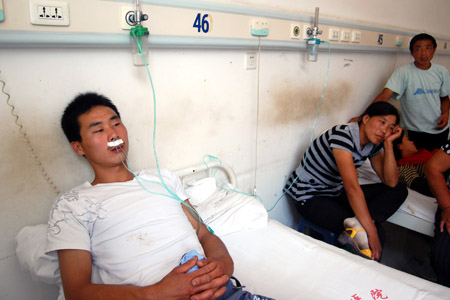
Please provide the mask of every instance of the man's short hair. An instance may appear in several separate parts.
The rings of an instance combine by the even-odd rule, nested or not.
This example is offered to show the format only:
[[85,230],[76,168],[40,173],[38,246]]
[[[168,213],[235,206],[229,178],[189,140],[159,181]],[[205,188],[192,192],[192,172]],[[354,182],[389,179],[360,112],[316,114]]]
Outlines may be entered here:
[[416,35],[411,39],[409,48],[411,53],[412,53],[414,49],[414,45],[417,41],[424,40],[429,40],[433,43],[435,50],[437,47],[437,43],[434,37],[430,35],[425,33],[421,33]]
[[80,94],[76,97],[69,103],[65,109],[61,119],[61,126],[69,142],[77,141],[81,141],[80,129],[80,125],[78,119],[82,115],[90,110],[94,107],[99,106],[105,106],[111,108],[117,115],[120,119],[120,114],[117,108],[110,99],[102,95],[91,92]]

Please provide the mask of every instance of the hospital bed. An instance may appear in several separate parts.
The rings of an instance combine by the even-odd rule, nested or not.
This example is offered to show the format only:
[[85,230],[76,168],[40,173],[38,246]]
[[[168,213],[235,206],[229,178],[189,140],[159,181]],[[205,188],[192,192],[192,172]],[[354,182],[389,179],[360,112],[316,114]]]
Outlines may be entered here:
[[[234,276],[252,293],[265,295],[280,300],[312,299],[353,300],[390,299],[407,300],[432,299],[450,299],[450,289],[434,283],[391,268],[374,261],[363,258],[317,240],[296,231],[270,218],[261,202],[254,197],[232,190],[236,188],[236,181],[233,171],[225,165],[214,164],[207,167],[203,165],[191,167],[177,172],[185,185],[192,202],[204,220],[225,243],[234,261],[235,269]],[[17,256],[22,267],[29,272],[34,279],[53,284],[60,284],[59,272],[57,260],[44,254],[46,224],[24,227],[17,235]]]
[[[408,188],[408,197],[394,215],[391,216],[388,220],[389,222],[417,232],[433,237],[434,233],[434,227],[435,213],[438,205],[435,198],[426,196]],[[366,184],[380,182],[380,179],[372,168],[368,159],[362,166],[357,169],[360,184]]]

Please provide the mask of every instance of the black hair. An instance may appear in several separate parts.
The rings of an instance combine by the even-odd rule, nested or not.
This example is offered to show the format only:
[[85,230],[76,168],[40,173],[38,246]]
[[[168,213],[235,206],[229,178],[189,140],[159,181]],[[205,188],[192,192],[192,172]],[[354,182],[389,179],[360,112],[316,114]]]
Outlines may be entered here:
[[391,104],[387,102],[381,101],[373,103],[367,107],[363,114],[361,115],[359,123],[363,122],[362,121],[362,117],[366,115],[370,117],[376,116],[393,115],[396,117],[396,125],[398,125],[400,121],[400,116],[398,110]]
[[399,145],[402,144],[405,131],[406,130],[402,130],[400,137],[399,137],[393,141],[393,148],[394,156],[396,160],[397,161],[401,159],[402,158],[402,154],[400,148],[399,150]]
[[111,108],[117,115],[120,119],[120,114],[117,108],[110,99],[102,95],[91,92],[86,93],[82,93],[77,96],[69,103],[65,109],[61,119],[61,126],[69,142],[77,141],[81,141],[80,129],[80,125],[78,119],[81,115],[89,111],[94,107],[99,106],[105,106]]
[[428,40],[432,42],[434,46],[435,50],[437,47],[437,43],[434,37],[430,35],[425,33],[421,33],[416,35],[411,39],[409,47],[411,53],[413,53],[414,48],[414,44],[418,41],[424,40]]

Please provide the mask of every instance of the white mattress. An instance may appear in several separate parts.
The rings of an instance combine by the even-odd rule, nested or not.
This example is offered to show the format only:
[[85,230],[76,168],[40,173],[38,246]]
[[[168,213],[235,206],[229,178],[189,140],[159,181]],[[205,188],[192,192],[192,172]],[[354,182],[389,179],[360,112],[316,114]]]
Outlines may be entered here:
[[[248,291],[281,300],[312,299],[329,300],[383,299],[414,300],[425,299],[429,300],[450,299],[450,289],[363,258],[309,237],[268,218],[265,208],[257,199],[243,194],[209,188],[211,182],[208,180],[189,185],[188,190],[192,200],[203,219],[212,227],[225,243],[235,263],[235,275]],[[44,254],[46,224],[24,227],[16,237],[17,243],[16,251],[18,260],[23,269],[29,271],[34,279],[48,283],[60,284],[58,261]],[[419,216],[418,207],[405,205],[405,209]],[[407,214],[409,219],[413,214]]]
[[[388,219],[389,222],[405,227],[433,237],[435,213],[437,208],[437,202],[435,198],[426,196],[408,188],[408,197],[395,214]],[[380,182],[379,178],[371,167],[369,160],[368,160],[358,169],[358,175],[360,184],[368,184]]]
[[421,299],[450,299],[450,289],[380,264],[380,263],[362,258],[304,235],[273,220],[269,220],[267,227],[242,230],[221,237],[228,249],[235,263],[235,275],[246,288],[245,289],[255,293],[281,300],[307,299],[354,300],[356,295],[362,299],[416,300]]

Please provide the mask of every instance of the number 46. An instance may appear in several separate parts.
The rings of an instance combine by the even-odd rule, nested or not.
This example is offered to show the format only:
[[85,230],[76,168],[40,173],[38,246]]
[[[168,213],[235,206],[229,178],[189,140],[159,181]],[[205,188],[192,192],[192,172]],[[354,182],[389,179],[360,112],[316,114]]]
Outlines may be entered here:
[[[201,32],[205,33],[209,32],[210,28],[210,25],[207,19],[209,15],[207,14],[203,14],[205,15],[201,16],[201,13],[198,13],[196,17],[194,22],[193,27],[198,29],[197,30],[198,32],[203,31]],[[211,20],[212,22],[212,17]]]

